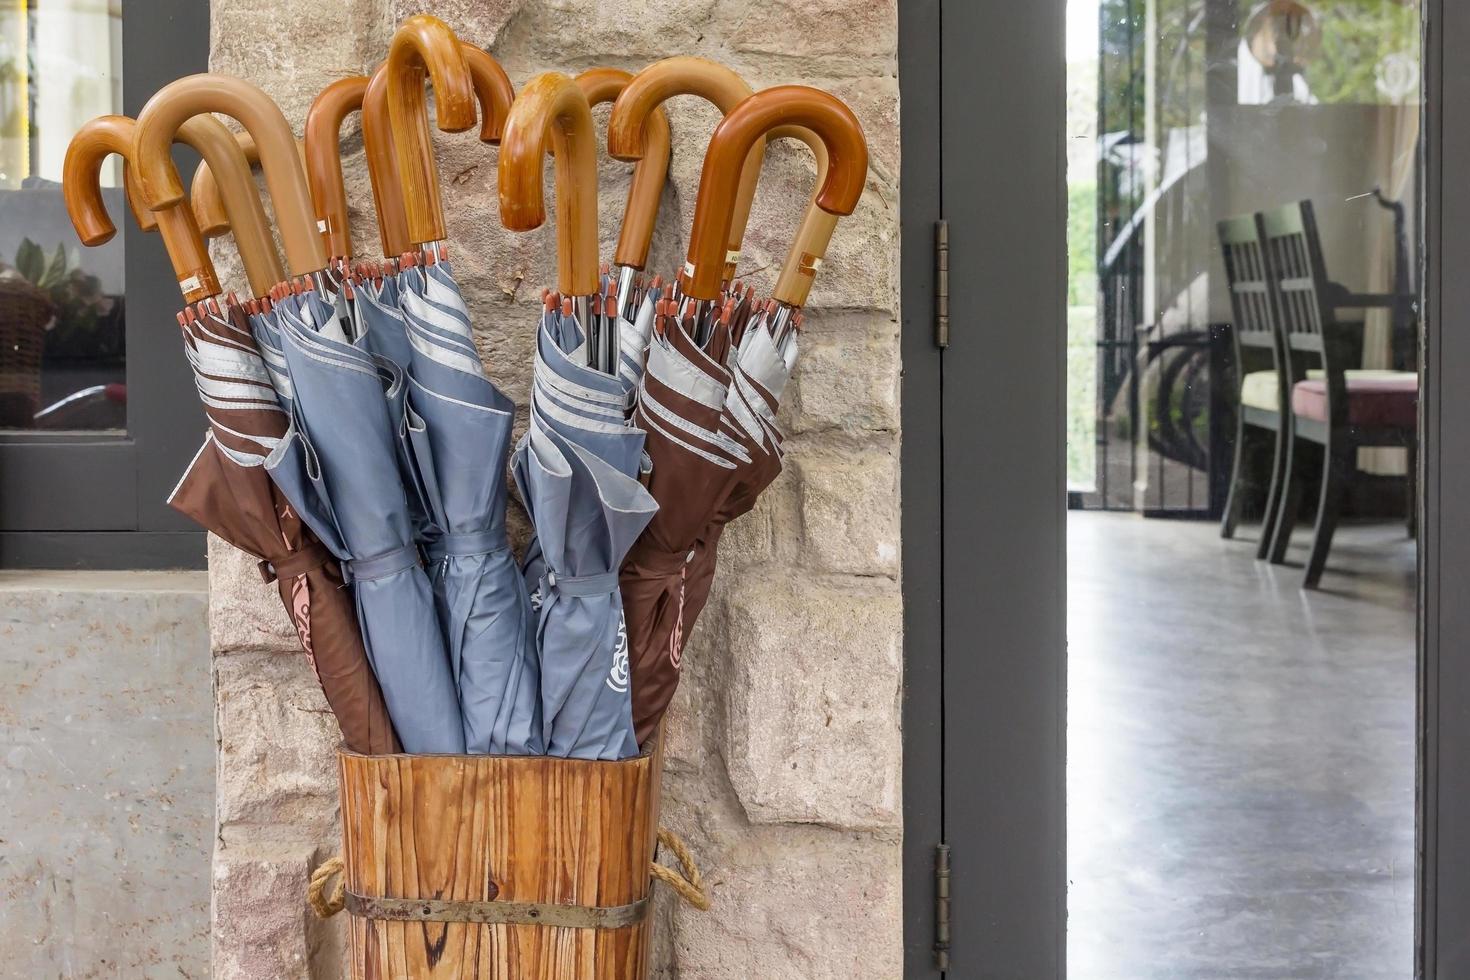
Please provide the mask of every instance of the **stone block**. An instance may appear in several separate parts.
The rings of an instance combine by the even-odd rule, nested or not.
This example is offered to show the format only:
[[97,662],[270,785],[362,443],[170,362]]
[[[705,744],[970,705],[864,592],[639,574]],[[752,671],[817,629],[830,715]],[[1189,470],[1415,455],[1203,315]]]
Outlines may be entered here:
[[898,577],[900,554],[899,474],[897,457],[891,446],[882,444],[866,451],[840,451],[804,444],[789,456],[799,490],[801,526],[801,561],[821,570],[845,574]]
[[752,834],[716,853],[706,841],[691,842],[703,861],[714,909],[705,914],[680,903],[672,903],[673,954],[678,976],[715,980],[842,980],[902,977],[902,857],[899,843],[835,833],[782,828],[778,831]]
[[718,689],[724,704],[723,757],[734,789],[749,819],[756,824],[813,823],[848,829],[891,829],[901,823],[901,748],[900,719],[902,599],[897,588],[858,580],[821,581],[765,576],[744,581],[725,596],[728,620],[723,641],[729,672]]
[[304,656],[247,654],[216,659],[216,718],[219,753],[216,807],[218,823],[224,830],[242,824],[258,839],[276,836],[316,839],[331,838],[337,831],[338,781],[334,754],[341,734]]
[[311,970],[311,911],[304,896],[316,855],[313,845],[301,843],[219,845],[215,852],[213,879],[213,980],[311,980],[336,974]]
[[815,313],[809,317],[801,339],[801,353],[783,399],[782,416],[788,432],[794,435],[834,430],[846,433],[890,432],[898,430],[901,365],[896,324],[885,318]]
[[865,62],[890,65],[897,52],[897,0],[766,0],[759,3],[740,3],[726,15],[734,21],[727,34],[733,47],[739,52],[797,57],[807,64],[817,63],[830,71],[835,65],[853,70]]
[[258,569],[257,560],[211,534],[208,539],[209,584],[209,615],[212,647],[217,655],[246,651],[259,651],[301,655],[300,640],[282,605],[275,585],[263,582]]

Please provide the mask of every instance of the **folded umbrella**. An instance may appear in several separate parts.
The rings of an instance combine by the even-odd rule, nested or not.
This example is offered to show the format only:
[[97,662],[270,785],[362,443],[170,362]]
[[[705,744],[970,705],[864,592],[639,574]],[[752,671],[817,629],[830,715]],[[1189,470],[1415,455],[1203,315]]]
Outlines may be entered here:
[[[780,472],[780,436],[774,412],[795,352],[790,313],[778,320],[781,302],[739,327],[738,345],[732,331],[732,305],[740,305],[727,283],[730,230],[744,176],[737,167],[771,130],[786,124],[813,130],[827,148],[828,168],[814,204],[832,215],[852,212],[866,179],[867,155],[860,127],[848,108],[825,92],[790,85],[764,91],[741,102],[718,126],[705,159],[688,260],[656,333],[664,342],[652,345],[636,421],[648,432],[649,486],[662,508],[623,569],[623,590],[630,612],[636,721],[640,740],[654,732],[677,685],[684,643],[710,592],[717,539],[724,523],[753,506],[756,496]],[[623,95],[630,110],[640,98],[636,80]]]
[[513,471],[536,533],[524,567],[528,583],[539,598],[537,641],[546,753],[554,756],[607,759],[627,758],[639,751],[632,724],[627,638],[616,571],[657,507],[637,478],[644,436],[623,422],[628,390],[626,382],[587,363],[585,330],[601,288],[597,257],[596,150],[590,105],[575,81],[555,72],[533,78],[515,102],[506,124],[498,167],[502,222],[513,230],[531,230],[545,222],[541,164],[549,144],[555,151],[560,297],[549,301],[539,324],[529,429],[514,452]]
[[[263,576],[274,582],[349,746],[364,752],[396,752],[397,745],[377,683],[369,668],[357,624],[334,562],[265,475],[262,462],[286,431],[286,421],[236,305],[215,300],[220,288],[188,206],[178,204],[155,212],[187,301],[199,301],[180,316],[189,356],[211,428],[203,445],[169,502],[215,534],[260,560]],[[69,212],[81,238],[89,246],[107,241],[115,231],[102,207],[98,179],[102,157],[111,151],[132,157],[135,133],[132,119],[105,116],[83,127],[67,151],[64,187]],[[197,116],[179,126],[178,138],[192,145],[220,171],[227,199],[253,204],[255,211],[241,211],[238,223],[258,240],[266,236],[263,216],[243,154],[223,124],[209,116]],[[264,253],[244,244],[250,271],[259,276]],[[136,205],[142,189],[129,186]]]
[[[406,495],[400,479],[388,404],[404,383],[396,369],[353,345],[342,332],[327,270],[328,261],[289,124],[270,98],[248,82],[219,76],[194,76],[173,82],[151,100],[140,115],[136,142],[143,189],[154,209],[178,203],[184,193],[166,147],[171,134],[186,117],[216,110],[235,115],[256,138],[292,272],[311,288],[286,297],[256,323],[272,320],[288,387],[278,390],[291,410],[290,427],[265,462],[266,469],[300,515],[344,565],[366,649],[403,748],[415,752],[459,752],[464,744],[448,659],[435,621],[432,595],[413,540]],[[283,371],[267,362],[273,380]]]

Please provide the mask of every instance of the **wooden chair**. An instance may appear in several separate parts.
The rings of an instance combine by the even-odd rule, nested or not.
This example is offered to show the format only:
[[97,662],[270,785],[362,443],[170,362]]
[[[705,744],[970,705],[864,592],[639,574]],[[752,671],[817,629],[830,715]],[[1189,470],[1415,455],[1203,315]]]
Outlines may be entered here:
[[1360,363],[1361,325],[1339,322],[1332,285],[1326,277],[1320,239],[1311,202],[1304,201],[1260,214],[1258,218],[1290,385],[1291,425],[1286,427],[1284,484],[1268,557],[1274,564],[1283,562],[1299,511],[1305,467],[1302,450],[1308,441],[1324,447],[1321,490],[1313,542],[1302,587],[1316,588],[1325,565],[1347,487],[1356,473],[1357,449],[1369,446],[1405,446],[1410,452],[1408,496],[1413,500],[1417,426],[1418,378],[1414,372],[1364,371],[1349,367]]
[[1276,296],[1270,286],[1262,237],[1256,214],[1247,214],[1220,221],[1218,231],[1233,311],[1232,338],[1237,378],[1236,436],[1230,485],[1221,523],[1221,537],[1233,538],[1243,505],[1251,445],[1259,438],[1270,438],[1272,445],[1272,469],[1256,557],[1265,558],[1273,535],[1285,467],[1286,443],[1282,419],[1286,417],[1289,391],[1277,321]]

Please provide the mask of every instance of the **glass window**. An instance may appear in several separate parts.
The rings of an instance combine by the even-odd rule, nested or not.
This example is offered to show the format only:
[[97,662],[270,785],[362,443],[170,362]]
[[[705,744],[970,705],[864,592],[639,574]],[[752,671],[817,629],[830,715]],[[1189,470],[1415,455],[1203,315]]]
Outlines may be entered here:
[[[121,12],[120,0],[0,0],[0,430],[122,430],[126,424],[123,234],[102,248],[82,248],[68,220],[60,189],[63,163],[69,139],[84,122],[98,115],[122,111]],[[115,157],[103,168],[102,181],[109,210],[120,230],[126,213],[120,163]]]

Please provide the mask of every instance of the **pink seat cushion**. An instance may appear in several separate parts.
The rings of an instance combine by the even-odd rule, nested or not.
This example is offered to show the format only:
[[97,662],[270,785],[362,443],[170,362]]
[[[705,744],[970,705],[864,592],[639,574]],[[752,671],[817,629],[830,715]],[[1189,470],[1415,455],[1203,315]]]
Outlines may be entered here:
[[[1346,382],[1349,407],[1349,421],[1351,425],[1366,427],[1394,427],[1413,428],[1417,423],[1418,377],[1413,372],[1399,372],[1375,377],[1354,377],[1350,372]],[[1292,405],[1295,415],[1324,422],[1328,420],[1326,380],[1310,379],[1296,383],[1292,395]]]

